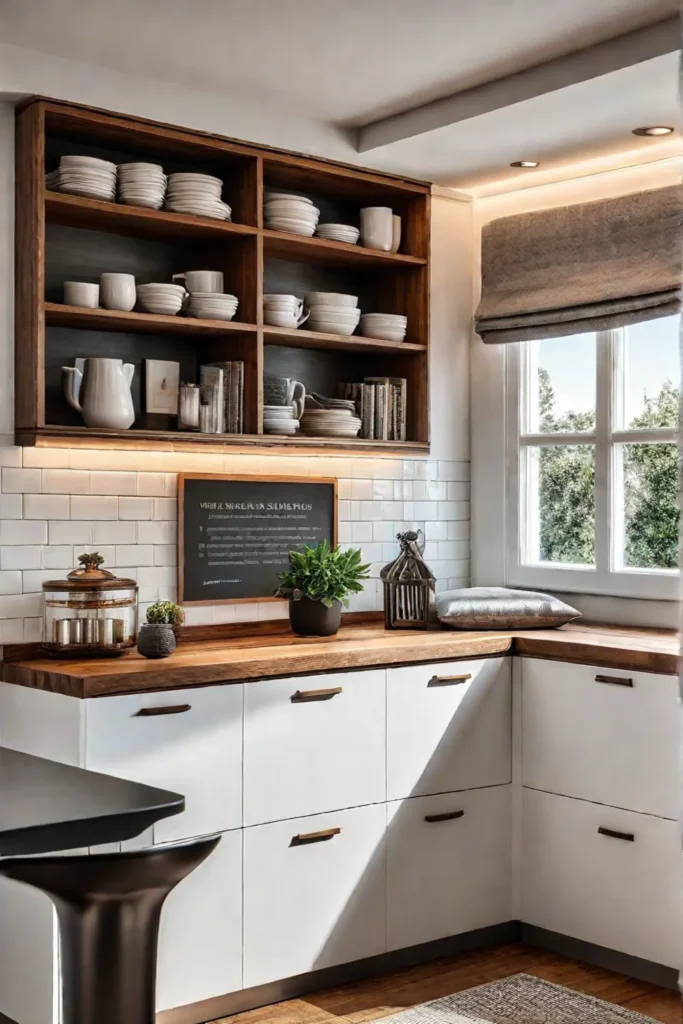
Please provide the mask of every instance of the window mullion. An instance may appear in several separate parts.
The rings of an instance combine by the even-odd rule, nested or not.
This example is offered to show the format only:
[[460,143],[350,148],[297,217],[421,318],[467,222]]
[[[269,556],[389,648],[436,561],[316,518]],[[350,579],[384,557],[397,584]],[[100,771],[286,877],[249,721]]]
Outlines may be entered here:
[[612,569],[613,557],[611,542],[613,510],[613,450],[611,436],[615,391],[615,370],[620,331],[606,331],[597,333],[596,398],[595,506],[595,558],[596,574],[604,579]]

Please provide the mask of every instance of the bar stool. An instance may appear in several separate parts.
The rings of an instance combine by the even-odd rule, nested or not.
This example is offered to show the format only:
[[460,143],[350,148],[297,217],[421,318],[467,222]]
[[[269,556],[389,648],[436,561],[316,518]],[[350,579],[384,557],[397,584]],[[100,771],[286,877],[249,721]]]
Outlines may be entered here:
[[56,909],[59,923],[62,997],[62,1024],[154,1024],[157,946],[160,915],[163,903],[171,890],[207,858],[221,840],[219,835],[167,846],[119,854],[9,858],[0,862],[0,874],[41,890],[50,897]]

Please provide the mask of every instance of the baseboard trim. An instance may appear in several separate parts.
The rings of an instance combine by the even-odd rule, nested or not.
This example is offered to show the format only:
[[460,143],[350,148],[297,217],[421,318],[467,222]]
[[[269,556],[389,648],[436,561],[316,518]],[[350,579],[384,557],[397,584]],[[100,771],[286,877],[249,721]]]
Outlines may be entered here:
[[521,923],[521,941],[526,944],[544,949],[572,959],[578,960],[671,990],[678,991],[678,970],[640,958],[529,924]]
[[156,1024],[198,1024],[290,999],[321,990],[387,973],[461,953],[520,941],[521,927],[519,921],[510,921],[382,954],[349,963],[326,968],[160,1012],[156,1016]]

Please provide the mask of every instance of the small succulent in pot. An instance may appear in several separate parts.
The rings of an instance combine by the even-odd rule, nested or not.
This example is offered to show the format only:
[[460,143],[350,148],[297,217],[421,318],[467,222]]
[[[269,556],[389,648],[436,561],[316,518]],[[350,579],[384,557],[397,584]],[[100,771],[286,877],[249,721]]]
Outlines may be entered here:
[[184,613],[181,607],[171,601],[158,601],[148,608],[146,614],[146,623],[141,626],[138,637],[137,645],[139,653],[145,657],[153,659],[167,657],[175,650],[176,644],[175,628],[181,625],[184,620]]
[[350,595],[362,592],[364,580],[368,578],[370,566],[361,562],[361,551],[357,549],[342,550],[338,547],[330,548],[326,540],[314,547],[304,546],[302,550],[289,552],[290,569],[278,574],[280,584],[274,595],[289,598],[289,615],[292,632],[302,636],[333,636],[340,628],[342,605],[348,607]]

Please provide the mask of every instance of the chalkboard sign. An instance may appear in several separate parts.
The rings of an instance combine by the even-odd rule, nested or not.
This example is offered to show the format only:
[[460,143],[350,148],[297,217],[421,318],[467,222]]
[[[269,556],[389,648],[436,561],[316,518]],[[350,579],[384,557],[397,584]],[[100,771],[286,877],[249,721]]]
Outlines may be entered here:
[[314,546],[324,539],[333,546],[336,542],[336,479],[219,476],[181,473],[178,478],[178,549],[179,601],[185,604],[270,599],[278,583],[277,574],[287,568],[289,551],[307,545]]

